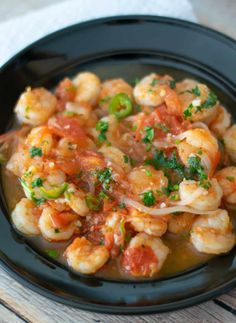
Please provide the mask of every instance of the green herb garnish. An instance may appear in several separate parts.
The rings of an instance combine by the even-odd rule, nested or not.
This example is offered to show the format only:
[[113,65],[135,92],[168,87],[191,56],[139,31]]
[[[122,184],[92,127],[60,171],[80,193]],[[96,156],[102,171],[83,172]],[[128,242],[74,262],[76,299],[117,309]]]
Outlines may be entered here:
[[150,170],[146,169],[145,168],[145,172],[148,177],[151,177],[152,176],[152,172]]
[[29,151],[31,159],[32,158],[36,156],[37,156],[41,157],[43,155],[42,150],[43,149],[34,146],[32,147],[31,147]]
[[98,136],[98,140],[102,141],[106,141],[107,139],[106,135],[105,134],[107,131],[109,127],[109,123],[106,121],[101,120],[97,122],[96,126],[96,130],[100,132],[100,134]]
[[52,250],[54,249],[50,250],[45,250],[45,252],[48,256],[52,258],[57,259],[59,258],[59,252],[56,250]]
[[154,194],[152,190],[150,190],[145,192],[141,194],[140,195],[140,196],[145,206],[153,206],[155,204],[156,200]]
[[195,86],[197,87],[190,89],[192,90],[187,90],[186,92],[193,94],[196,96],[200,96],[201,94],[201,92],[198,86]]
[[184,110],[184,117],[185,119],[192,116],[193,104],[191,103],[188,107],[188,108]]
[[176,88],[176,81],[174,80],[170,80],[169,83],[170,88],[172,89]]
[[32,188],[39,187],[41,187],[43,183],[43,180],[41,178],[37,178],[31,182],[33,183],[31,184]]
[[102,170],[96,172],[95,174],[98,180],[102,185],[105,190],[109,190],[110,186],[110,184],[112,181],[112,172],[110,168],[106,168]]
[[158,84],[158,80],[157,79],[153,79],[150,84],[150,86],[154,86],[153,87]]

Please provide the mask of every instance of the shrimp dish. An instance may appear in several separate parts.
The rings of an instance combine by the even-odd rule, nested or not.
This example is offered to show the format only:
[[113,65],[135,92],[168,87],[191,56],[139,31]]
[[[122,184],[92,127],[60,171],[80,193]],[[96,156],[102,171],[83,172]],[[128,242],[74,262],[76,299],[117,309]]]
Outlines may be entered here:
[[232,124],[231,116],[212,89],[207,85],[192,79],[174,80],[171,76],[152,73],[130,83],[121,78],[102,80],[92,72],[83,71],[71,78],[64,78],[53,91],[43,87],[33,88],[29,87],[20,95],[15,107],[15,123],[13,129],[0,136],[0,156],[2,168],[2,182],[12,224],[16,230],[48,257],[67,266],[69,270],[79,274],[121,279],[148,279],[176,274],[203,263],[217,255],[228,253],[235,246],[234,211],[236,204],[236,125]]

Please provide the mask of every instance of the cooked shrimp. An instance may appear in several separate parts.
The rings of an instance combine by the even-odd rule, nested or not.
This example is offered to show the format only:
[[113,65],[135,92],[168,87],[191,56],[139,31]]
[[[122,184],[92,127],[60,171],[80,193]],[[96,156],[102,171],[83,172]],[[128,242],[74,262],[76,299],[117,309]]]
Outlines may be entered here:
[[136,232],[144,232],[148,234],[153,236],[160,237],[166,232],[167,228],[167,222],[164,218],[158,217],[154,217],[148,214],[142,213],[134,209],[131,209],[129,215],[127,219],[127,222],[129,222]]
[[168,255],[169,251],[168,247],[164,245],[161,239],[150,236],[145,233],[139,233],[133,238],[131,240],[128,246],[124,251],[121,263],[124,270],[133,276],[138,277],[151,277],[159,271],[163,265]]
[[104,235],[104,242],[106,247],[109,251],[111,255],[112,258],[116,257],[121,251],[124,245],[125,241],[126,230],[125,227],[125,221],[124,214],[121,213],[123,212],[110,212],[107,217],[106,220],[104,227],[103,227],[102,231]]
[[100,245],[95,247],[90,241],[83,237],[81,238],[76,238],[69,246],[66,250],[65,253],[66,258],[69,265],[73,269],[83,274],[94,274],[106,263],[109,258],[109,253],[105,246]]
[[123,93],[127,94],[131,99],[133,90],[131,86],[126,82],[122,79],[111,79],[113,80],[108,80],[102,83],[101,91],[100,94],[99,98],[99,102],[102,108],[107,108],[109,103],[109,101],[112,97],[116,95],[116,94]]
[[165,81],[165,77],[161,78],[156,74],[152,73],[152,74],[145,76],[135,87],[133,93],[135,99],[138,104],[148,106],[155,107],[160,105],[166,102],[168,113],[173,113],[171,114],[177,115],[181,114],[181,108],[179,99],[177,93],[172,89],[170,87]]
[[189,157],[196,155],[199,156],[204,167],[208,173],[212,173],[217,165],[219,158],[218,144],[217,141],[209,131],[205,129],[199,128],[194,128],[196,129],[191,129],[187,131],[183,134],[181,138],[182,140],[177,146],[178,153],[181,160],[185,166],[189,166],[188,161]]
[[160,170],[156,170],[151,166],[146,166],[134,167],[128,175],[128,180],[131,189],[134,194],[138,195],[144,192],[149,190],[153,190],[156,195],[156,190],[161,191],[163,190],[161,189],[168,186],[168,180],[164,175],[164,173]]
[[85,193],[81,190],[76,189],[75,185],[71,184],[70,184],[65,194],[67,204],[70,206],[73,211],[81,216],[84,216],[89,213],[89,210],[86,203],[85,198]]
[[67,102],[65,106],[65,110],[69,112],[69,113],[76,114],[79,116],[81,125],[85,124],[85,122],[89,119],[91,112],[91,105],[85,102]]
[[55,141],[53,138],[53,137],[48,128],[44,126],[39,126],[41,127],[37,127],[33,128],[27,137],[25,143],[30,146],[33,147],[41,148],[42,150],[43,155],[48,155],[51,151],[54,145]]
[[70,212],[60,212],[54,208],[49,206],[48,206],[43,209],[43,210],[39,220],[39,228],[41,232],[41,233],[46,240],[53,241],[64,241],[70,239],[74,233],[76,228],[76,223],[77,217],[74,213]]
[[179,95],[180,100],[183,113],[191,106],[192,107],[191,111],[191,115],[188,116],[188,119],[192,121],[203,121],[207,123],[211,121],[215,116],[218,103],[217,99],[211,102],[215,105],[210,105],[206,108],[199,109],[206,101],[212,94],[207,86],[203,84],[197,82],[193,80],[186,79],[184,81],[177,83],[177,91]]
[[191,228],[195,217],[195,215],[190,213],[182,213],[177,215],[173,214],[171,215],[168,222],[168,231],[175,234],[179,234],[190,231]]
[[16,228],[21,232],[27,235],[31,236],[35,236],[40,234],[40,231],[38,225],[38,220],[39,218],[37,214],[35,204],[30,200],[26,198],[22,198],[17,204],[11,215],[12,220]]
[[29,163],[29,159],[28,152],[26,149],[22,149],[18,151],[17,151],[11,155],[11,156],[6,165],[6,169],[11,172],[16,176],[21,177],[25,171]]
[[18,119],[22,122],[36,126],[45,123],[52,115],[56,110],[57,99],[54,95],[44,88],[37,88],[33,89],[29,88],[24,92],[22,93],[18,101],[15,109]]
[[94,74],[89,72],[81,72],[83,73],[79,73],[73,80],[73,84],[77,87],[75,101],[79,103],[87,103],[93,106],[97,103],[97,102],[101,87],[101,83],[99,78]]
[[226,202],[230,204],[236,204],[236,167],[232,166],[219,170],[221,171],[216,172],[214,176],[218,181],[223,191],[223,197]]
[[127,173],[131,170],[131,166],[129,161],[130,160],[126,161],[125,156],[125,154],[119,149],[115,147],[108,146],[104,146],[100,148],[99,151],[100,152],[104,155],[106,159],[111,161],[121,168]]
[[191,241],[195,248],[200,252],[211,254],[218,254],[225,253],[229,251],[234,247],[235,243],[235,236],[233,232],[233,227],[227,212],[228,211],[219,209],[214,214],[208,215],[203,215],[198,217],[194,223],[191,232]]
[[236,162],[236,125],[234,125],[227,129],[223,137],[223,139],[226,151],[229,155],[232,161],[235,162]]
[[199,182],[192,180],[185,180],[180,183],[179,188],[179,193],[181,201],[186,201],[186,205],[188,205],[198,210],[206,211],[213,210],[217,209],[220,205],[223,194],[222,190],[220,186],[215,178],[211,179],[213,180],[209,180],[210,185],[209,189],[205,189],[199,186]]
[[210,122],[209,127],[212,132],[219,138],[222,138],[226,131],[230,126],[231,122],[231,116],[224,107],[220,106],[217,106],[215,114],[215,118]]

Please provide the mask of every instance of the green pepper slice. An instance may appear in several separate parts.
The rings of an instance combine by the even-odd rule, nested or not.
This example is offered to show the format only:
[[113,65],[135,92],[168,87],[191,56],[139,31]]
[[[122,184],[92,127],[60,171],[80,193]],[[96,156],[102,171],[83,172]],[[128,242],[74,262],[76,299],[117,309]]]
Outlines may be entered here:
[[56,199],[60,197],[66,190],[68,188],[68,184],[66,183],[65,183],[61,185],[62,186],[52,188],[52,189],[47,190],[43,187],[40,187],[40,191],[43,197],[47,199]]
[[127,94],[123,93],[120,93],[112,97],[111,101],[108,108],[110,114],[114,114],[115,115],[117,119],[122,119],[130,115],[131,114],[133,109],[131,100]]
[[91,194],[88,194],[85,198],[86,203],[88,208],[93,211],[97,211],[100,210],[101,206],[101,202],[99,198]]

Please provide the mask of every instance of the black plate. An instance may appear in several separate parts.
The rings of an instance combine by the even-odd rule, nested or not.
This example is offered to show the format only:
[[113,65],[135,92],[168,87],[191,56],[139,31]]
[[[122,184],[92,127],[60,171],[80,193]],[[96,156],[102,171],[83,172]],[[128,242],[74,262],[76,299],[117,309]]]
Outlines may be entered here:
[[[160,73],[169,73],[178,79],[188,76],[197,78],[209,84],[234,115],[236,115],[234,107],[236,100],[235,86],[236,82],[236,43],[230,38],[211,30],[192,23],[174,19],[146,16],[128,16],[102,19],[76,25],[55,33],[33,44],[11,59],[0,71],[0,131],[4,132],[12,117],[13,107],[19,95],[28,85],[52,87],[66,75],[72,75],[81,70],[94,70],[101,78],[124,77],[129,81],[152,71]],[[20,282],[43,295],[66,304],[92,311],[123,314],[138,313],[148,313],[174,310],[205,301],[227,291],[236,286],[236,263],[235,250],[227,255],[215,258],[202,266],[177,276],[156,281],[135,283],[110,281],[73,274],[66,269],[37,252],[28,242],[14,231],[10,224],[3,194],[2,193],[0,221],[0,257],[5,269]]]

